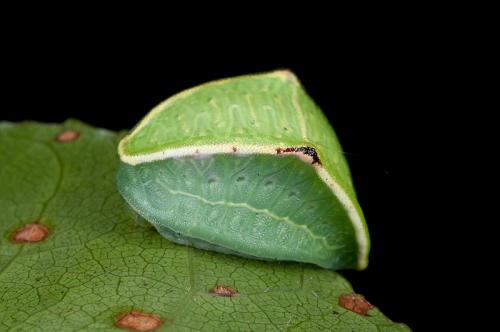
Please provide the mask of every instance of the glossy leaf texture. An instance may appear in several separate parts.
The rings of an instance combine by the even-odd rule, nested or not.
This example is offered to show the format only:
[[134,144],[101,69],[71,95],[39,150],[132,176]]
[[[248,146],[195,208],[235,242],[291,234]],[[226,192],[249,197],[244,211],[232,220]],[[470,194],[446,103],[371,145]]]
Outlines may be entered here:
[[[293,330],[376,331],[409,331],[405,325],[392,323],[375,307],[364,316],[339,306],[339,296],[353,292],[348,282],[337,273],[307,264],[280,262],[265,262],[211,252],[174,244],[161,237],[153,227],[140,222],[115,189],[115,177],[118,161],[116,150],[119,134],[105,130],[92,128],[73,119],[59,125],[31,123],[0,123],[0,225],[2,237],[0,247],[0,330],[25,331],[121,331],[125,314],[141,312],[156,316],[155,321],[162,321],[156,331]],[[225,286],[227,296],[218,296],[212,292],[215,286]],[[19,235],[30,224],[39,225],[39,231]],[[37,242],[26,241],[35,238]]]

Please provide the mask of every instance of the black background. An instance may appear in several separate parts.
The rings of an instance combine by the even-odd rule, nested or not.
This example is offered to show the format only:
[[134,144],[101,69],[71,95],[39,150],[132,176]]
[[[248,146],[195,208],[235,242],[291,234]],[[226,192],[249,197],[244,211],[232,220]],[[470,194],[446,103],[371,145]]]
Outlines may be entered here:
[[432,276],[428,276],[429,252],[426,248],[433,236],[427,231],[435,221],[429,211],[429,203],[421,194],[429,184],[426,175],[433,162],[422,162],[431,149],[428,144],[433,134],[435,121],[440,117],[439,102],[433,98],[440,93],[444,60],[440,55],[438,45],[420,43],[418,36],[411,33],[390,34],[367,30],[353,38],[337,38],[335,34],[325,36],[318,42],[306,34],[291,40],[282,40],[280,35],[268,36],[265,43],[247,36],[240,36],[241,43],[230,44],[222,32],[218,37],[178,40],[167,34],[152,40],[130,35],[118,38],[111,32],[96,40],[83,34],[50,38],[43,33],[15,40],[4,48],[1,81],[0,119],[12,121],[33,120],[48,122],[60,122],[70,117],[79,119],[95,126],[117,130],[131,128],[155,105],[176,92],[213,79],[284,68],[294,71],[312,97],[327,115],[339,138],[348,159],[360,203],[364,210],[372,241],[369,267],[364,271],[341,271],[357,292],[363,294],[392,320],[406,323],[415,331],[425,324],[418,305],[429,295],[422,289]]

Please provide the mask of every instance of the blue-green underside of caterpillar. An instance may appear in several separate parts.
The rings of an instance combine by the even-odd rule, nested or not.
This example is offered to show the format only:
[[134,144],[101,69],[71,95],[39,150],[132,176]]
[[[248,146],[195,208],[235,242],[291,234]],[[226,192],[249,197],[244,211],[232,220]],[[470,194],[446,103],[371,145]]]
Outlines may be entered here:
[[162,235],[174,242],[193,246],[203,249],[267,260],[287,260],[311,263],[332,269],[356,268],[358,248],[354,229],[345,209],[325,183],[317,175],[313,167],[294,155],[277,155],[261,154],[249,155],[227,154],[215,154],[202,157],[171,158],[134,165],[121,163],[117,176],[117,185],[121,194],[137,213],[154,225]]
[[169,228],[165,226],[158,224],[154,224],[154,226],[159,233],[164,237],[172,242],[179,244],[193,247],[204,250],[210,251],[214,251],[225,254],[241,256],[247,258],[253,259],[268,260],[274,260],[274,259],[258,257],[251,255],[245,254],[229,249],[225,247],[221,246],[196,238],[184,236],[180,233],[175,232]]

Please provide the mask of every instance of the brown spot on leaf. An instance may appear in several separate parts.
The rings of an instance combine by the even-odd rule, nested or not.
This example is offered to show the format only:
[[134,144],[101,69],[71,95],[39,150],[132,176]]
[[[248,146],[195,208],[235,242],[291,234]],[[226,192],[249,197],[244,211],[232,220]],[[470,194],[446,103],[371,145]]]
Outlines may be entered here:
[[375,307],[367,301],[363,296],[359,294],[352,293],[350,294],[344,294],[339,297],[339,305],[346,309],[354,312],[360,315],[366,316],[368,311]]
[[215,285],[210,291],[210,293],[219,296],[231,297],[239,294],[236,289],[233,288],[228,286],[220,285]]
[[147,314],[137,310],[135,310],[121,315],[116,319],[116,326],[120,328],[127,329],[133,331],[152,331],[158,328],[162,323],[161,319],[157,315]]
[[42,224],[34,223],[32,224],[27,224],[18,228],[11,236],[11,241],[17,243],[28,243],[37,242],[41,241],[48,236],[49,232],[48,228]]
[[59,143],[64,143],[73,141],[79,138],[80,134],[78,131],[70,130],[66,130],[61,132],[56,136],[56,141],[61,142]]

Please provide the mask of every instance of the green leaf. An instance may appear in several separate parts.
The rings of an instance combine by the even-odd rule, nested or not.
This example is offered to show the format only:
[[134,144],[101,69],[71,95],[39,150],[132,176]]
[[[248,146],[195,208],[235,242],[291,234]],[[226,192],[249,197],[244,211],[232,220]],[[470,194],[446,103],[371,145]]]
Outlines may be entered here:
[[[118,320],[134,310],[153,315],[162,322],[159,331],[209,330],[309,330],[360,331],[408,331],[409,327],[391,322],[375,307],[365,316],[339,306],[339,295],[353,293],[350,284],[338,274],[310,265],[294,263],[271,263],[215,253],[174,244],[161,237],[153,228],[136,220],[136,216],[122,199],[115,188],[115,177],[118,161],[116,146],[120,135],[110,131],[92,128],[73,119],[61,125],[30,123],[15,124],[0,123],[0,225],[2,237],[0,244],[0,330],[23,331],[71,331],[78,330],[121,331]],[[41,224],[39,231],[25,234],[32,241],[36,235],[47,236],[38,242],[20,242],[20,228],[28,224]],[[218,296],[210,292],[215,285],[223,285],[236,290],[235,296]],[[60,137],[64,142],[56,140],[60,132],[70,133]]]

